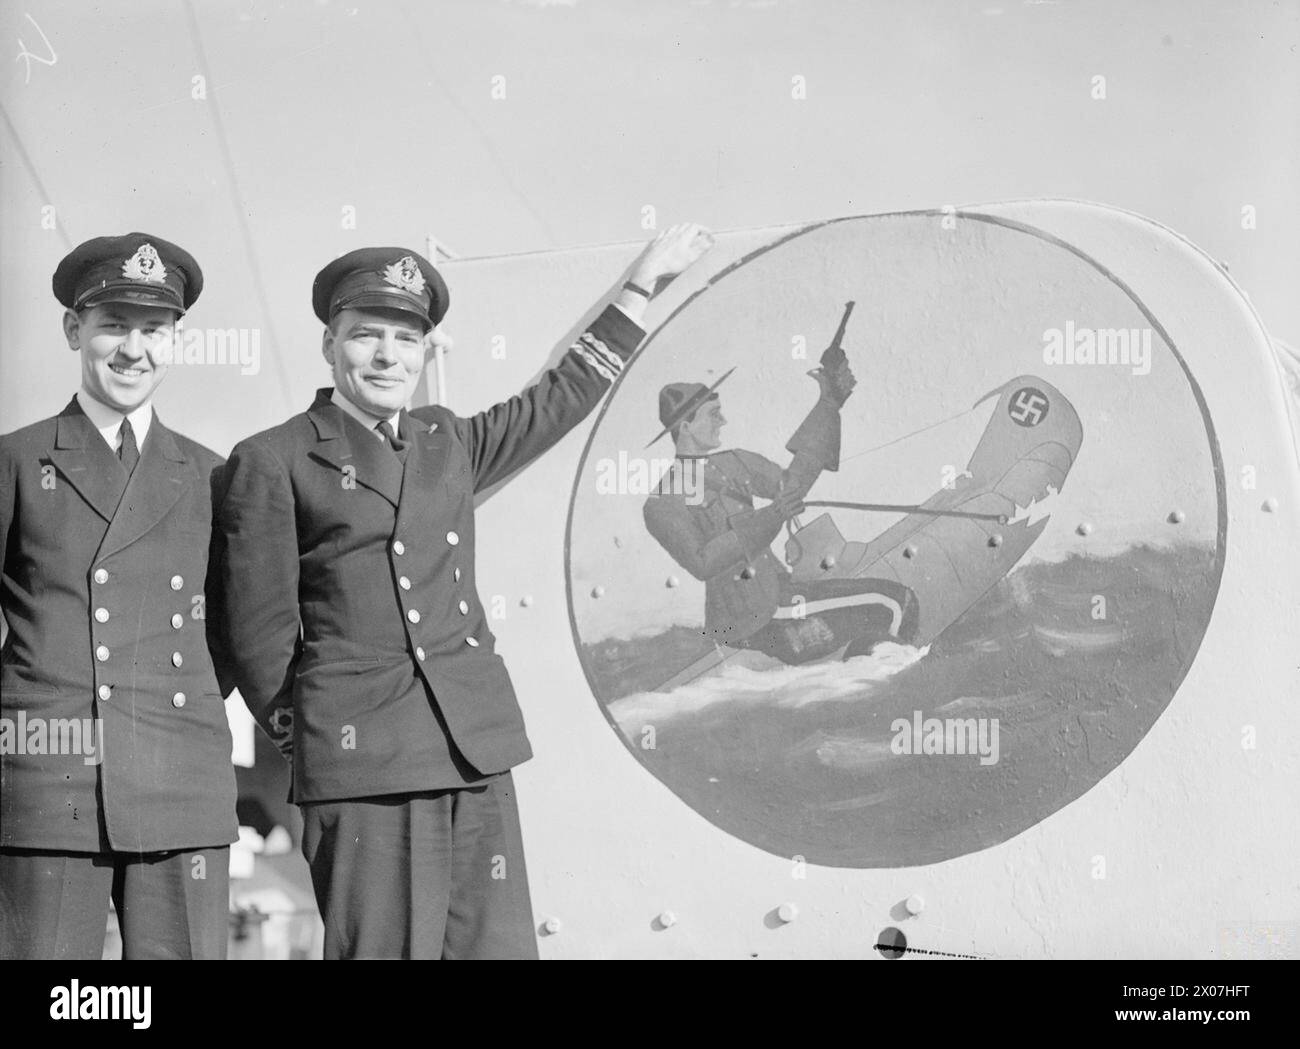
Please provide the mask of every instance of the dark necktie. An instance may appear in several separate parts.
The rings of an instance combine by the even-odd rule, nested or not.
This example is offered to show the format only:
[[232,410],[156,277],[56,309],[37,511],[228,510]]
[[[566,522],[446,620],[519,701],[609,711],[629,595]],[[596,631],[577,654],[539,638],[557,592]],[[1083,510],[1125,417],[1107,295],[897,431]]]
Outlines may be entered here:
[[117,454],[129,479],[139,460],[140,456],[132,426],[128,418],[124,417],[119,430],[121,440]]
[[397,435],[389,421],[382,421],[374,427],[385,439],[400,462],[404,464],[406,455],[407,443],[401,440]]

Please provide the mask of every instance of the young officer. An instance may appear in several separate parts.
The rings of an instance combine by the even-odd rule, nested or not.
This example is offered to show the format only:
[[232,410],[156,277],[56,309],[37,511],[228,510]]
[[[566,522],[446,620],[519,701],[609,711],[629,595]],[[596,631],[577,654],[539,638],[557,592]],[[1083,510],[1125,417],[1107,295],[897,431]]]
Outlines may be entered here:
[[228,934],[228,846],[237,836],[230,732],[205,637],[205,582],[211,533],[211,479],[222,461],[213,452],[166,427],[152,408],[153,395],[166,373],[177,322],[202,290],[202,271],[188,252],[154,235],[134,233],[89,240],[63,259],[52,278],[67,343],[81,360],[81,387],[60,414],[0,438],[0,604],[9,630],[0,654],[0,958],[96,958],[102,954],[110,895],[117,910],[126,958],[224,958]]

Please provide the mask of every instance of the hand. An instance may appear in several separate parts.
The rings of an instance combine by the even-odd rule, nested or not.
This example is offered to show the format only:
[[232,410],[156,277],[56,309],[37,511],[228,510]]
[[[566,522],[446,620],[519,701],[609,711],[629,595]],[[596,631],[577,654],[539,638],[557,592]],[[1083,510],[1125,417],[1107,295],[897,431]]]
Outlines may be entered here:
[[821,367],[814,369],[808,373],[818,382],[822,395],[839,407],[848,399],[857,382],[847,361],[847,359],[829,368]]
[[780,515],[782,522],[803,512],[805,508],[803,501],[802,494],[790,489],[783,487],[768,508]]
[[657,235],[645,248],[632,267],[629,279],[652,293],[659,281],[673,278],[698,261],[714,244],[714,237],[706,228],[694,223],[680,223]]

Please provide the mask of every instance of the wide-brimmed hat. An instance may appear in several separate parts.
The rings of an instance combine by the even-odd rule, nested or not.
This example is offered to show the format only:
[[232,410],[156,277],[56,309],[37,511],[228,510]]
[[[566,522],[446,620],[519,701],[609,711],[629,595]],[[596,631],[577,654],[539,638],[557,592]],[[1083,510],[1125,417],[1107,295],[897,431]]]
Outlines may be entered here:
[[652,445],[666,434],[679,422],[687,418],[701,405],[707,401],[717,399],[716,389],[735,370],[733,366],[708,388],[703,383],[671,383],[661,389],[659,397],[659,417],[663,428],[645,447]]

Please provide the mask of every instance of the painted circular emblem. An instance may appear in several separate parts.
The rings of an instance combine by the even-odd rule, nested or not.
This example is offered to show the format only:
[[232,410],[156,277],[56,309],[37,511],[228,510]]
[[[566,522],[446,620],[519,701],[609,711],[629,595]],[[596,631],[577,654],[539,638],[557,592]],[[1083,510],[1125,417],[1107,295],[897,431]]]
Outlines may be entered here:
[[1200,389],[1154,315],[1084,254],[1038,231],[986,217],[921,213],[835,221],[803,230],[735,261],[662,323],[620,377],[590,435],[573,488],[566,551],[570,618],[578,653],[598,707],[633,759],[719,829],[779,856],[844,867],[908,866],[942,861],[1006,841],[1071,803],[1121,764],[1166,708],[1195,657],[1217,595],[1227,526],[1222,461]]
[[1010,399],[1007,410],[1011,420],[1022,427],[1033,427],[1045,420],[1051,403],[1043,392],[1032,387],[1023,387],[1015,392]]

